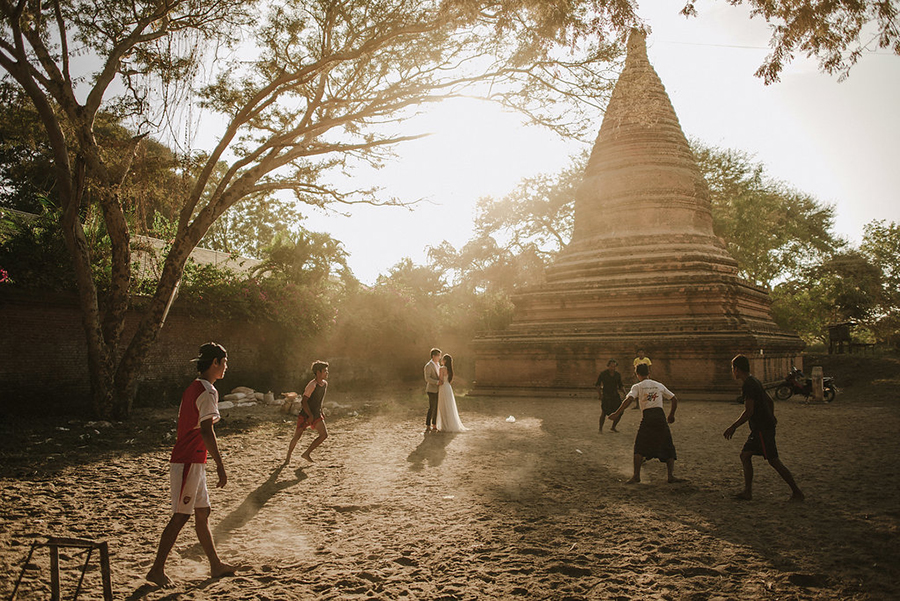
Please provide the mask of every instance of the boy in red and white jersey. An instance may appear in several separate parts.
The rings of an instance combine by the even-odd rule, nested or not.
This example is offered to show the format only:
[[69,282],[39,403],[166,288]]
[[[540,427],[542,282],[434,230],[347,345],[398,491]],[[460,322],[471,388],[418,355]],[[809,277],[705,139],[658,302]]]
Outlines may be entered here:
[[195,529],[200,543],[210,563],[211,573],[213,578],[234,573],[235,567],[222,562],[217,554],[208,521],[211,510],[206,480],[207,454],[211,455],[216,464],[218,481],[215,487],[222,488],[227,484],[227,474],[219,451],[213,426],[220,418],[218,407],[218,392],[212,384],[223,377],[227,368],[227,352],[221,345],[210,342],[202,345],[195,360],[199,376],[183,393],[178,418],[177,439],[170,458],[170,482],[173,514],[161,537],[155,561],[146,577],[150,581],[164,587],[173,584],[164,571],[166,561],[181,530],[193,513],[195,517]]

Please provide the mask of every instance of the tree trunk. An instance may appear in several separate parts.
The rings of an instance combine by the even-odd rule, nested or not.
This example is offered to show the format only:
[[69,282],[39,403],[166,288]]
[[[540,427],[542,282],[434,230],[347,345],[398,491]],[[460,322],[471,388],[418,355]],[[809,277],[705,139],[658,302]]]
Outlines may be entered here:
[[208,224],[178,233],[168,254],[156,291],[124,353],[118,363],[114,379],[114,413],[120,420],[130,416],[139,381],[140,371],[147,353],[152,346],[164,324],[176,295],[184,271],[184,267],[192,251],[208,228]]
[[96,284],[93,278],[90,248],[79,217],[79,211],[84,191],[83,170],[76,164],[74,177],[70,180],[71,186],[61,186],[60,201],[63,210],[60,221],[60,227],[70,255],[77,286],[78,299],[88,354],[88,367],[91,386],[92,408],[96,417],[100,419],[108,419],[112,416],[113,400],[111,376],[115,359],[104,336],[102,320]]

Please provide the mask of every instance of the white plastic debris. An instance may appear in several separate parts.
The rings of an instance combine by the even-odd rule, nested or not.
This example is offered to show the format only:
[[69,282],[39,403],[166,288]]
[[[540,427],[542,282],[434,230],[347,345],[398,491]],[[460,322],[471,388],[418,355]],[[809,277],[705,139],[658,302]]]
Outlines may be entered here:
[[506,422],[513,423],[517,420],[516,419],[514,416],[510,415],[510,416],[506,418]]
[[583,452],[579,449],[576,448],[575,451],[580,454],[583,454]]

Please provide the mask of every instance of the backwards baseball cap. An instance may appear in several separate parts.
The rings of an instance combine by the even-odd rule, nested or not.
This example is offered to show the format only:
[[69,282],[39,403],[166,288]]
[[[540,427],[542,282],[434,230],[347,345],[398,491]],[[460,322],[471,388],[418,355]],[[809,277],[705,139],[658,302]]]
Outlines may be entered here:
[[198,362],[210,361],[227,357],[227,350],[221,345],[213,342],[209,342],[200,346],[198,356],[190,361],[200,363]]

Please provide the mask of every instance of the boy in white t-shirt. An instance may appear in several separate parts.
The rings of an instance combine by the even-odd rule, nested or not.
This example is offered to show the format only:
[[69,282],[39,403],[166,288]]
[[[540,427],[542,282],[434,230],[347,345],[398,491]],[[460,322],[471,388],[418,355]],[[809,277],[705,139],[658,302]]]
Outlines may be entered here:
[[[675,395],[662,384],[649,378],[649,365],[641,363],[634,368],[639,381],[633,386],[617,411],[609,417],[615,422],[621,418],[622,413],[633,401],[637,401],[642,411],[642,420],[634,443],[634,469],[633,476],[627,483],[632,484],[641,482],[640,473],[642,464],[647,459],[656,458],[667,465],[668,483],[683,481],[674,477],[674,463],[677,457],[669,425],[675,421],[675,414],[678,402]],[[671,407],[667,418],[663,408],[663,400],[671,400]]]

